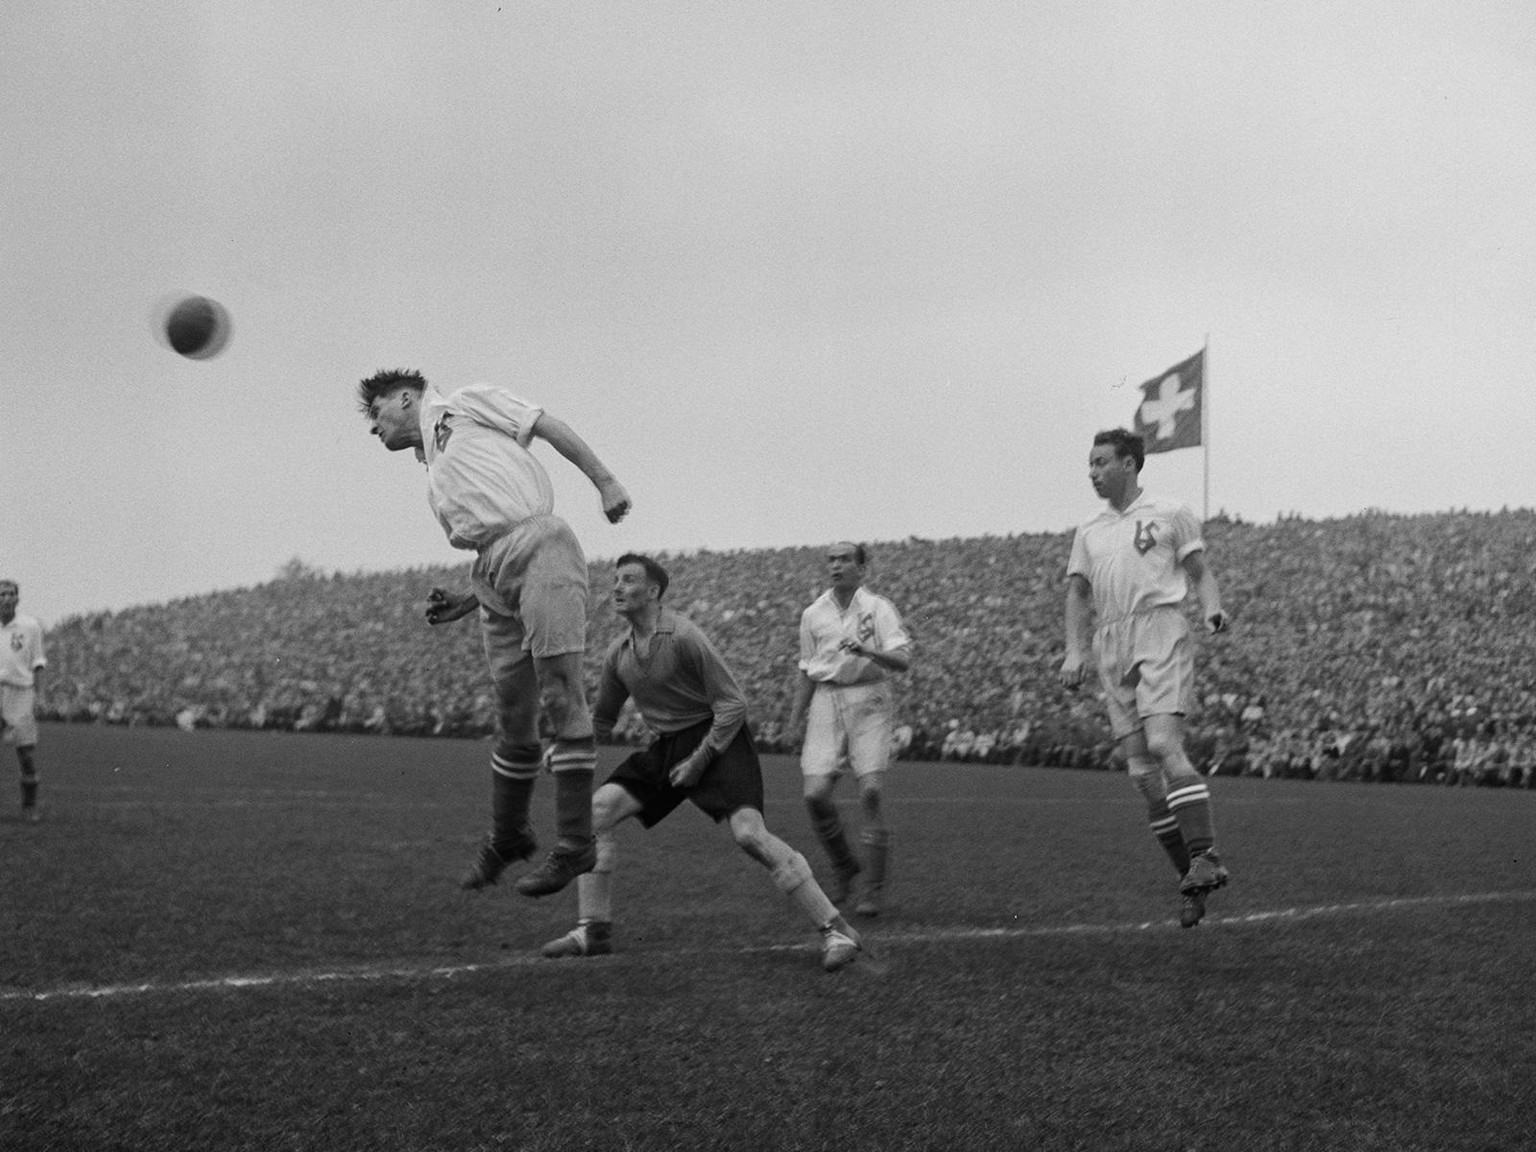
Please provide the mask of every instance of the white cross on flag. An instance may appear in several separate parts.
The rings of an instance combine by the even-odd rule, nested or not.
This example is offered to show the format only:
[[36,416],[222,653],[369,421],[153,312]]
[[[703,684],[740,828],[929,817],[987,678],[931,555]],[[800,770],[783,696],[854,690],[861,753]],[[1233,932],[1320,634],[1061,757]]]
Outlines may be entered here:
[[1146,454],[1150,454],[1201,445],[1204,372],[1204,348],[1193,356],[1141,385],[1144,398],[1136,410],[1132,430],[1143,437]]

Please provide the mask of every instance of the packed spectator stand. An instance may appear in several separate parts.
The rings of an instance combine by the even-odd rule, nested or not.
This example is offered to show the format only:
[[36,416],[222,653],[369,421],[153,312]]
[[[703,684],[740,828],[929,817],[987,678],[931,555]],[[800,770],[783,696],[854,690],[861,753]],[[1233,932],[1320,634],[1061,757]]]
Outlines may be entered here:
[[[1536,758],[1536,511],[1403,516],[1369,512],[1325,522],[1286,517],[1262,526],[1218,516],[1205,527],[1210,556],[1234,625],[1230,636],[1200,641],[1198,707],[1190,717],[1190,751],[1202,771],[1267,777],[1532,787]],[[370,574],[323,574],[295,561],[264,585],[63,620],[47,636],[50,670],[45,717],[67,721],[480,737],[494,727],[494,709],[475,620],[431,628],[422,617],[429,588],[467,586],[467,565]],[[868,583],[900,608],[914,639],[914,668],[898,679],[900,739],[907,757],[1107,769],[1111,744],[1096,690],[1066,693],[1055,680],[1063,649],[1064,573],[1071,533],[873,543]],[[782,749],[798,652],[799,612],[826,587],[820,547],[660,555],[673,574],[667,602],[705,627],[743,681],[761,746]],[[619,626],[608,600],[612,564],[599,560],[592,567],[589,668],[592,675]],[[645,736],[637,718],[628,717],[620,732],[634,741]]]

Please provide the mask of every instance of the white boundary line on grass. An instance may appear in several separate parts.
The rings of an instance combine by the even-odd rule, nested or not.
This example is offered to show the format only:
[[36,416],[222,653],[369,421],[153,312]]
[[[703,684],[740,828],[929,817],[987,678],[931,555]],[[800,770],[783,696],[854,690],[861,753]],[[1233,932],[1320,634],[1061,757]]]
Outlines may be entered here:
[[[68,986],[40,991],[0,991],[0,1003],[100,1000],[146,995],[378,982],[388,980],[445,980],[478,973],[552,964],[530,953],[490,962],[422,967],[364,967],[335,971],[299,971],[266,975],[234,976],[169,983],[142,983],[88,987]],[[1305,920],[1337,915],[1386,913],[1409,909],[1536,901],[1536,890],[1514,890],[1498,892],[1397,898],[1278,909],[1228,916],[1209,916],[1204,923],[1209,928]],[[944,928],[871,935],[871,943],[883,949],[893,946],[986,940],[1011,940],[1092,935],[1120,935],[1179,929],[1170,919],[1132,923],[993,928]],[[804,943],[760,946],[734,950],[738,955],[808,951],[814,947]],[[667,955],[663,952],[642,954],[648,958]],[[563,971],[569,966],[555,963]]]

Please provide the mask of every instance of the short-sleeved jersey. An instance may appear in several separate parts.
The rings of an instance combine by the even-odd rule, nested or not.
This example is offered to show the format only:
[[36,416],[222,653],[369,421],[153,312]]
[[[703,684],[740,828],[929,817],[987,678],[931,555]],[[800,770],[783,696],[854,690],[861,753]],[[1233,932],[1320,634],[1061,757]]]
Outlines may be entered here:
[[858,587],[845,610],[839,605],[834,592],[829,589],[802,612],[800,631],[800,668],[810,680],[843,685],[878,681],[889,675],[884,667],[870,659],[839,649],[844,640],[855,640],[862,646],[885,652],[910,646],[910,638],[894,605],[885,598]]
[[633,629],[611,646],[606,656],[593,713],[594,729],[601,738],[610,735],[626,699],[632,698],[647,726],[659,733],[677,732],[710,719],[714,721],[705,741],[717,755],[730,744],[745,721],[747,705],[742,689],[702,630],[685,617],[663,607],[660,611],[644,657],[635,649]]
[[1204,549],[1200,522],[1188,507],[1174,500],[1155,498],[1144,493],[1122,512],[1108,508],[1076,529],[1067,575],[1080,575],[1090,583],[1099,626],[1151,608],[1181,605],[1189,590],[1182,563],[1190,554]]
[[35,669],[46,665],[41,624],[34,618],[17,612],[9,624],[0,625],[0,683],[19,688],[30,688],[34,686]]
[[446,397],[430,385],[423,391],[419,425],[423,442],[422,457],[428,468],[428,502],[454,547],[476,551],[493,542],[522,520],[554,511],[553,489],[547,472],[529,450],[536,423],[543,410],[492,384],[473,384]]

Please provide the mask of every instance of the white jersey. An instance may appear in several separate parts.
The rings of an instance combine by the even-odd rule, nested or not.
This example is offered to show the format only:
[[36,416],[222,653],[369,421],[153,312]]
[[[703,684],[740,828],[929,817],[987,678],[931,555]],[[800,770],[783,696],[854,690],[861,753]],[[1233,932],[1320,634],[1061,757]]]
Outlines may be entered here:
[[18,688],[30,688],[34,686],[35,669],[47,665],[44,653],[41,627],[38,620],[17,612],[9,624],[0,625],[0,684]]
[[853,640],[870,649],[886,652],[909,646],[911,641],[898,612],[890,601],[861,587],[856,589],[847,609],[841,608],[830,589],[802,612],[800,633],[801,655],[799,666],[811,680],[842,685],[873,682],[886,678],[886,669],[868,658],[842,650],[839,646],[846,640]]
[[446,396],[429,385],[423,392],[420,413],[422,457],[428,468],[428,502],[454,547],[472,550],[483,548],[529,517],[553,512],[553,489],[546,470],[528,449],[536,423],[543,410],[492,384],[473,384]]
[[1154,608],[1181,605],[1188,593],[1188,581],[1181,563],[1191,554],[1204,549],[1201,525],[1188,507],[1176,501],[1150,497],[1145,492],[1121,513],[1110,507],[1076,529],[1067,575],[1080,575],[1090,583],[1099,626]]

